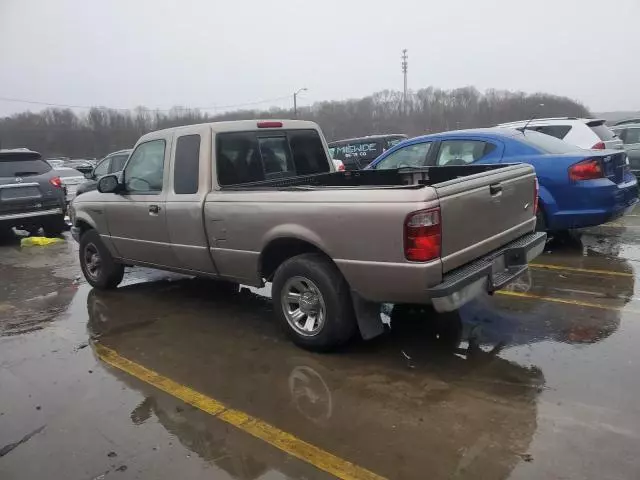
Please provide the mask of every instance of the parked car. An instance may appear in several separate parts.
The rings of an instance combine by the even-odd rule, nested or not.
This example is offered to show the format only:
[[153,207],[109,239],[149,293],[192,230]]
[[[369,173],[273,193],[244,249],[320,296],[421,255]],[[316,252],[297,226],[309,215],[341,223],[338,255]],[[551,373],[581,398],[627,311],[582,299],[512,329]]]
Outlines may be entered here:
[[294,342],[306,348],[326,350],[347,342],[358,330],[367,339],[385,331],[380,316],[380,303],[432,304],[437,311],[452,311],[483,291],[497,290],[526,271],[528,262],[543,251],[546,235],[535,231],[535,172],[530,165],[477,165],[404,171],[336,172],[319,128],[314,122],[261,120],[212,123],[172,128],[144,135],[137,143],[122,173],[100,177],[97,190],[77,196],[71,206],[72,234],[79,243],[80,264],[87,281],[96,288],[114,288],[122,281],[125,265],[139,265],[225,281],[234,291],[240,283],[257,287],[272,281],[271,293],[277,318]]
[[346,170],[358,170],[363,168],[385,151],[408,137],[402,134],[387,134],[385,135],[373,135],[336,141],[329,143],[329,153],[333,159],[342,161]]
[[629,118],[624,120],[616,122],[612,125],[616,126],[619,126],[631,124],[640,124],[640,118]]
[[76,195],[79,195],[88,191],[96,190],[97,180],[104,175],[120,172],[123,168],[131,152],[131,149],[126,149],[115,152],[109,154],[97,163],[96,165],[89,173],[85,174],[86,181],[83,182],[78,186]]
[[48,235],[58,236],[66,227],[64,219],[66,207],[65,198],[65,191],[58,172],[42,159],[39,153],[23,149],[17,150],[0,150],[0,231],[7,233],[12,227],[19,227],[33,232],[42,226]]
[[81,172],[72,168],[62,166],[64,167],[54,167],[54,169],[58,174],[65,189],[65,196],[68,204],[77,195],[77,188],[87,180]]
[[584,149],[615,149],[622,150],[622,142],[605,124],[605,120],[601,119],[590,119],[571,117],[565,117],[563,118],[551,118],[527,120],[501,124],[497,127],[521,129],[524,128],[552,136]]
[[537,228],[541,230],[560,231],[598,225],[621,216],[638,202],[638,188],[636,178],[630,173],[625,152],[611,150],[597,151],[580,149],[554,137],[528,129],[524,132],[508,128],[492,128],[488,129],[464,130],[424,136],[405,141],[388,151],[373,162],[367,169],[392,169],[407,167],[512,163],[523,162],[535,167],[540,187]]
[[92,160],[78,159],[72,159],[64,162],[64,167],[72,168],[83,173],[83,174],[87,174],[91,172],[95,166],[95,164]]
[[624,148],[627,154],[631,170],[636,176],[640,176],[640,120],[636,123],[623,123],[611,128],[622,141]]

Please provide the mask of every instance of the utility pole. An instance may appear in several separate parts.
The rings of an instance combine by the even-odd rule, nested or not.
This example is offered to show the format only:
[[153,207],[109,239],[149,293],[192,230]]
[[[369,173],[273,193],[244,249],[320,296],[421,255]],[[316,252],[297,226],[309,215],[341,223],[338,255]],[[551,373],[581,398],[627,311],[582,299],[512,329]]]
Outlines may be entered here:
[[303,91],[307,91],[307,88],[302,88],[294,92],[293,97],[294,117],[295,118],[297,118],[297,97],[299,93]]
[[403,49],[401,59],[402,57],[402,70],[404,78],[403,102],[403,108],[405,115],[407,112],[407,82],[408,60],[407,49]]

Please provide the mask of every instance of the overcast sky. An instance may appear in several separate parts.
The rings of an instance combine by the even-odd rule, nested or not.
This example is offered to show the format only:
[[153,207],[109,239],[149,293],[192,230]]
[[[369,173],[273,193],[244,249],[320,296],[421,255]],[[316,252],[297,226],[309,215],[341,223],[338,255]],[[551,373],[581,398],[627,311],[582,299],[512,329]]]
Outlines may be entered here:
[[[445,89],[473,85],[482,90],[489,88],[547,92],[578,99],[593,111],[640,109],[640,0],[538,0],[534,2],[486,0],[302,1],[284,0],[186,0],[178,1],[150,0],[0,0],[0,97],[73,105],[100,105],[125,109],[139,105],[164,109],[176,105],[195,107],[225,106],[288,97],[259,105],[291,106],[293,90],[308,87],[300,96],[300,104],[365,96],[376,91],[402,88],[401,49],[409,49],[409,87],[414,90],[431,85]],[[44,107],[0,100],[0,115]]]

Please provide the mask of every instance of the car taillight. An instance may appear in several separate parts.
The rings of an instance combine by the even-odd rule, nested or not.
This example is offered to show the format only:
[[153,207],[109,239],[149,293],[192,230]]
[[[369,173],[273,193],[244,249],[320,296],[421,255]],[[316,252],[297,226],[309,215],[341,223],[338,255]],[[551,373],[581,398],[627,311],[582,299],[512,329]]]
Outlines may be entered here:
[[51,185],[57,188],[62,188],[62,182],[60,178],[61,177],[54,177],[49,180],[49,181]]
[[571,180],[576,181],[595,179],[602,178],[604,176],[601,168],[600,163],[597,159],[586,159],[569,167],[569,176]]
[[405,256],[408,261],[423,262],[439,258],[441,250],[441,234],[440,211],[439,206],[438,208],[414,212],[407,216],[404,227],[404,238]]
[[602,150],[606,148],[604,142],[600,141],[591,147],[591,149]]
[[539,185],[537,177],[536,176],[534,183],[534,194],[533,211],[534,215],[536,215],[538,210],[538,203],[539,189]]

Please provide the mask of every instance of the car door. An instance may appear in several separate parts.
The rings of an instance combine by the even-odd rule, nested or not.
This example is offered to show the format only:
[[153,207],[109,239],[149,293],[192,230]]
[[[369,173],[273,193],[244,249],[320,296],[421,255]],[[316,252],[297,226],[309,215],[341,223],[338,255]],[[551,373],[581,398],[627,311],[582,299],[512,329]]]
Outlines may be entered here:
[[391,152],[378,162],[372,167],[377,170],[382,169],[392,169],[412,167],[423,167],[427,163],[427,159],[432,149],[433,145],[433,141],[427,141],[423,142],[415,143],[410,144]]
[[444,139],[440,141],[437,153],[431,157],[430,165],[445,166],[468,165],[474,163],[496,163],[501,161],[504,148],[501,142],[481,139],[470,138],[466,139],[462,138],[456,138],[454,139]]
[[167,227],[165,205],[168,170],[165,166],[168,162],[171,137],[152,139],[139,144],[134,151],[123,173],[124,190],[120,193],[108,195],[104,203],[111,240],[119,256],[134,263],[150,264],[162,266],[171,266],[177,264],[172,250]]
[[173,251],[180,268],[209,273],[218,273],[212,259],[202,217],[204,200],[211,189],[211,158],[208,154],[211,150],[212,137],[209,127],[191,127],[190,132],[182,135],[177,134],[174,143],[171,167],[171,184],[167,191],[166,206],[167,224]]

